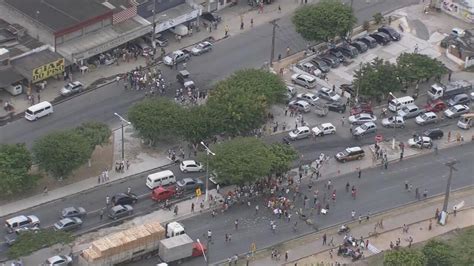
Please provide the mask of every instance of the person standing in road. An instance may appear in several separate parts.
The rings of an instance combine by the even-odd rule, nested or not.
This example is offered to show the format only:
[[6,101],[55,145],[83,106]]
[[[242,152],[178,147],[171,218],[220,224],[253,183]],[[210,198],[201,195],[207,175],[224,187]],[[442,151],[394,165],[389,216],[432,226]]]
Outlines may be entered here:
[[457,206],[454,206],[453,209],[453,214],[455,218],[457,214]]
[[327,236],[325,232],[322,237],[323,243],[322,241],[322,245],[326,245]]
[[131,194],[131,187],[128,187],[127,190],[127,194]]
[[177,216],[178,214],[178,207],[179,206],[175,205],[174,210],[174,215]]
[[358,168],[358,178],[361,179],[361,170],[362,169]]
[[407,179],[405,182],[405,190],[409,191],[408,190],[409,186]]
[[208,241],[208,242],[212,243],[212,231],[209,229],[207,233]]
[[428,192],[426,188],[423,193],[423,196],[426,200]]
[[250,21],[251,28],[253,28],[254,21],[252,17]]
[[227,24],[225,27],[225,37],[227,37],[229,32],[229,28]]
[[110,198],[107,194],[106,199],[106,206],[108,207],[110,203]]
[[356,214],[355,210],[352,210],[351,213],[351,218],[354,219],[355,218],[355,214]]
[[104,210],[104,208],[102,208],[99,213],[100,220],[103,220]]
[[234,223],[235,227],[235,230],[238,230],[238,219],[235,219]]
[[195,205],[193,202],[191,205],[191,212],[194,212]]
[[258,215],[259,207],[257,204],[255,207],[255,215]]

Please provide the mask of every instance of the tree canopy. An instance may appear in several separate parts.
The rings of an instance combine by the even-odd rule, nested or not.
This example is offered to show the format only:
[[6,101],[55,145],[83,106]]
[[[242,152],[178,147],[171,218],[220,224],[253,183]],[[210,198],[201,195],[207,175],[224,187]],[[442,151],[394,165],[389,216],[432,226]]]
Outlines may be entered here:
[[[215,155],[209,155],[209,166],[210,170],[217,175],[218,182],[228,184],[242,185],[252,183],[263,177],[276,173],[281,173],[288,170],[292,161],[295,160],[296,152],[293,148],[279,144],[267,145],[260,140],[254,137],[238,137],[231,140],[215,145],[211,148]],[[200,154],[201,161],[206,161],[205,154]]]
[[0,193],[3,195],[10,195],[24,190],[30,188],[36,184],[36,177],[30,175],[29,171],[32,165],[32,159],[30,153],[24,144],[13,144],[9,145],[3,143],[0,147]]
[[323,0],[318,3],[313,5],[306,5],[296,11],[292,19],[293,23],[296,27],[296,31],[302,35],[306,40],[315,41],[328,41],[338,36],[341,37],[345,37],[348,32],[351,31],[357,20],[350,7],[338,1],[327,0]]
[[400,90],[401,86],[397,74],[397,66],[389,62],[379,58],[375,58],[372,62],[368,63],[362,64],[359,69],[355,70],[354,81],[354,86],[359,89],[359,94],[371,98],[379,98],[377,99],[385,98],[389,92],[395,92]]
[[420,251],[406,248],[401,248],[403,249],[389,251],[385,253],[384,257],[383,266],[397,266],[401,265],[420,266],[424,266],[426,263],[426,259],[424,255]]
[[90,144],[92,152],[97,145],[102,145],[108,142],[111,135],[111,130],[106,124],[97,122],[86,122],[75,128],[75,132],[80,135],[87,139]]
[[157,98],[144,100],[132,106],[128,113],[128,118],[138,132],[141,137],[153,144],[159,140],[162,140],[176,135],[178,129],[184,126],[182,120],[184,109],[175,103],[165,99]]
[[402,53],[397,59],[397,64],[399,76],[401,80],[407,84],[439,76],[446,74],[447,70],[443,63],[440,61],[423,54],[415,53]]
[[451,246],[443,242],[435,240],[431,240],[423,247],[422,251],[425,256],[427,260],[427,265],[447,266],[452,265],[452,258],[453,258]]
[[32,149],[34,161],[38,163],[39,167],[57,178],[67,177],[72,171],[87,162],[92,152],[91,148],[91,144],[85,136],[80,135],[74,130],[65,131],[52,133],[41,138],[36,141],[35,142]]

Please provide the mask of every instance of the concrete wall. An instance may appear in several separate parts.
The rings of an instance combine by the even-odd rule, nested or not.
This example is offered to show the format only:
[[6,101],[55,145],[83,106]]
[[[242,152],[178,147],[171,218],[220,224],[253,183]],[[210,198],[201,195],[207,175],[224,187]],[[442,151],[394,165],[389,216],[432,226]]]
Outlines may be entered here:
[[27,33],[34,38],[38,39],[42,42],[51,45],[53,48],[55,45],[55,39],[52,31],[45,27],[39,24],[28,16],[22,13],[11,7],[2,1],[0,0],[0,17],[11,24],[15,23],[19,24],[27,29]]

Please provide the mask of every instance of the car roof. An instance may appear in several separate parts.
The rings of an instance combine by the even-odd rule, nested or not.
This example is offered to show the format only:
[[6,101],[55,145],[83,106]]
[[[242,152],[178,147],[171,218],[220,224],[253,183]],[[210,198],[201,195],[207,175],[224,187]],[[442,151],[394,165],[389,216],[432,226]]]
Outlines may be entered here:
[[300,103],[302,105],[309,105],[309,103],[303,100],[299,100],[294,103]]
[[330,126],[334,127],[332,123],[325,123],[321,124],[321,126],[326,127],[330,127]]
[[364,125],[368,126],[375,125],[375,123],[370,121],[368,122],[366,122],[360,126]]
[[13,217],[9,219],[6,220],[6,222],[11,224],[12,223],[19,222],[23,221],[28,220],[28,217],[24,215],[18,215],[20,216]]
[[464,94],[459,94],[454,96],[453,99],[465,98],[470,97],[468,95],[463,93]]
[[354,116],[357,117],[368,117],[372,118],[373,116],[373,115],[366,113],[360,113]]
[[196,164],[198,163],[194,160],[185,160],[181,162],[185,165],[192,164]]
[[321,87],[320,91],[321,89],[321,91],[325,91],[328,92],[332,90],[326,87]]
[[300,126],[302,127],[297,127],[297,130],[301,131],[305,130],[309,130],[309,127],[307,126]]
[[357,151],[362,150],[361,147],[357,146],[353,146],[355,147],[350,147],[346,148],[346,150],[351,151]]
[[424,114],[429,115],[435,115],[436,117],[436,113],[432,112],[427,112]]
[[75,222],[75,220],[70,218],[64,218],[58,221],[63,224],[67,223],[71,221]]

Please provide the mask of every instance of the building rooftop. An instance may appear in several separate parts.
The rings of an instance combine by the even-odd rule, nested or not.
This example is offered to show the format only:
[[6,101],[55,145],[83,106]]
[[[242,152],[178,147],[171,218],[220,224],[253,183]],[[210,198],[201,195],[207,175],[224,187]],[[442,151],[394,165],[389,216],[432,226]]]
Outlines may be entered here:
[[10,66],[0,66],[0,88],[5,88],[16,82],[20,81],[24,79],[25,78],[18,73]]
[[34,69],[44,65],[62,58],[62,56],[47,49],[38,52],[26,55],[17,59],[11,61],[11,64],[16,71],[29,80],[33,79],[32,78],[33,72]]
[[4,0],[7,4],[11,6],[49,28],[54,32],[66,29],[74,26],[80,23],[107,13],[112,11],[110,9],[95,0],[17,0]]

